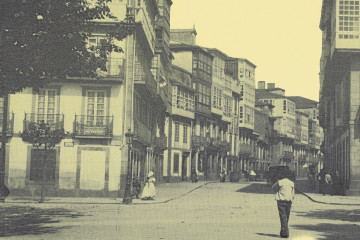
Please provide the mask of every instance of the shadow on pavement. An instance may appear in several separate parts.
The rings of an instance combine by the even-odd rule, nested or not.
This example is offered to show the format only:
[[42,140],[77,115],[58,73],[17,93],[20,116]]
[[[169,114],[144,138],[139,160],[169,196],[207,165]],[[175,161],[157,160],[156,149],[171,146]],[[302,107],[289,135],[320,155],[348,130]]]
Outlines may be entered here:
[[57,223],[61,222],[62,218],[77,218],[85,215],[79,213],[75,213],[66,209],[60,208],[56,208],[46,209],[30,207],[10,206],[0,206],[0,237],[20,236],[29,235],[53,234],[62,229],[66,229],[70,227],[58,227],[46,225],[48,224]]
[[321,223],[323,224],[311,225],[291,225],[292,228],[295,228],[308,231],[319,232],[323,237],[320,239],[333,240],[337,240],[341,239],[348,240],[359,239],[360,230],[360,226],[359,226],[355,224],[337,224]]
[[320,219],[337,220],[352,222],[360,222],[360,210],[356,210],[354,209],[350,210],[338,209],[332,209],[330,210],[322,210],[306,212],[293,212],[296,213],[298,217],[299,216],[316,219]]
[[280,236],[275,234],[271,234],[259,233],[255,233],[258,235],[263,236],[274,237],[279,238]]
[[236,192],[246,193],[263,194],[274,194],[270,186],[264,183],[254,183],[250,185],[243,188],[237,190]]

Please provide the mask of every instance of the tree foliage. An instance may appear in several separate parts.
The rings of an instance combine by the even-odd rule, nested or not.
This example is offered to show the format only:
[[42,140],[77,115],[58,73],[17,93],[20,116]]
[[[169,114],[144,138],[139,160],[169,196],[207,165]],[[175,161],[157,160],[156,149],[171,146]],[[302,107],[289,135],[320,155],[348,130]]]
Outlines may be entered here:
[[53,148],[57,144],[64,138],[66,134],[65,135],[64,129],[58,128],[51,128],[48,123],[47,125],[44,121],[39,124],[37,124],[33,122],[31,122],[28,126],[21,134],[22,140],[26,142],[31,143],[34,147],[38,148],[43,146],[45,149],[49,149]]
[[79,76],[96,77],[96,69],[106,70],[106,64],[108,53],[122,50],[113,43],[114,38],[120,40],[132,33],[132,25],[130,18],[123,21],[114,21],[115,26],[107,34],[109,40],[102,44],[97,48],[88,48],[87,39],[95,28],[94,21],[107,19],[116,20],[111,14],[108,4],[112,0],[0,0],[0,95],[17,92],[26,87],[33,87],[35,90],[47,83],[70,76]]

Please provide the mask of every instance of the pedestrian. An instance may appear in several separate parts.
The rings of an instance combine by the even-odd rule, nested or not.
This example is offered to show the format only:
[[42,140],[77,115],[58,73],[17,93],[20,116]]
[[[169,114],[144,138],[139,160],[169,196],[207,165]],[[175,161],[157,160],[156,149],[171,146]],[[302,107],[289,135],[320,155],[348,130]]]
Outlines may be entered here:
[[151,171],[148,173],[147,180],[143,189],[143,191],[141,195],[141,199],[144,200],[154,200],[156,193],[154,183],[156,181],[153,175],[155,174]]
[[325,195],[326,191],[325,175],[326,173],[325,169],[321,169],[321,170],[318,175],[317,178],[319,182],[319,193]]
[[331,195],[342,195],[342,186],[339,174],[339,172],[340,171],[336,170],[335,171],[331,173],[332,184],[332,188]]
[[275,199],[277,200],[277,204],[280,218],[281,228],[280,234],[281,238],[288,238],[289,236],[288,221],[289,221],[291,206],[295,196],[295,191],[294,182],[289,179],[290,177],[290,172],[288,171],[284,171],[280,173],[279,174],[278,181],[272,186],[272,190],[276,191]]
[[198,182],[198,178],[197,173],[195,168],[193,168],[191,172],[191,181],[194,183]]
[[325,182],[325,194],[333,195],[332,194],[333,183],[332,178],[330,173],[329,171],[327,172],[326,173],[324,178]]
[[226,170],[227,169],[223,168],[220,174],[220,182],[225,182],[226,178]]

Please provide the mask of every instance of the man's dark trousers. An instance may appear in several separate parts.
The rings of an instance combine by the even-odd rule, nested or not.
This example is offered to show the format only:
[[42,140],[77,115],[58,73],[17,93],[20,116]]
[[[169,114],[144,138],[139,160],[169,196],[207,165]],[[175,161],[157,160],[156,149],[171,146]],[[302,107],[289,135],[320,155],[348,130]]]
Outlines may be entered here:
[[292,202],[290,201],[283,201],[279,200],[278,202],[277,200],[278,209],[280,218],[281,226],[280,236],[283,237],[288,237],[289,235],[288,224],[290,213],[291,206]]

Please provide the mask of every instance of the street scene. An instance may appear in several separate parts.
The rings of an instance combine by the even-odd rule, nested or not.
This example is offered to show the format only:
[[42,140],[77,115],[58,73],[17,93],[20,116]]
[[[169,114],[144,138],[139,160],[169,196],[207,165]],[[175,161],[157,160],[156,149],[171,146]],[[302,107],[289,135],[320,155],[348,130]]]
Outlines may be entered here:
[[[152,202],[148,201],[134,200],[133,205],[124,205],[116,202],[122,200],[108,199],[49,199],[48,203],[40,204],[24,198],[10,198],[8,203],[1,208],[2,218],[0,236],[6,239],[173,239],[272,239],[279,237],[280,225],[274,195],[269,186],[263,182],[248,182],[244,180],[237,183],[224,183],[216,182],[165,184],[158,186],[159,198]],[[359,204],[357,200],[336,196],[323,196],[307,190],[306,196],[297,192],[291,211],[289,224],[290,234],[290,239],[327,239],[331,240],[342,239],[356,239],[360,232],[360,223]],[[299,188],[308,189],[306,180],[298,181]]]
[[0,6],[0,237],[8,239],[272,239],[277,238],[300,239],[358,239],[360,216],[358,209],[360,205],[360,67],[360,1],[326,0],[319,1],[213,0],[1,0]]

